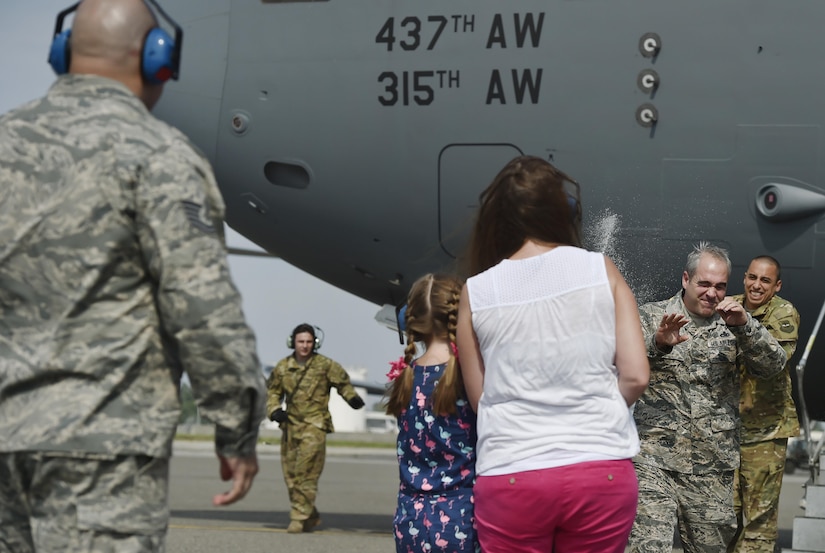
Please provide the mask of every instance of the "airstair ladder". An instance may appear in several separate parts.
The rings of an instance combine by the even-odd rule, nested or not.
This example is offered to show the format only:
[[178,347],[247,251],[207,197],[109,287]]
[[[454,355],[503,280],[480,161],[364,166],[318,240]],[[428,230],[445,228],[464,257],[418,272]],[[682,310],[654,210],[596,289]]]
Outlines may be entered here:
[[792,543],[793,549],[789,550],[785,549],[782,553],[800,553],[825,552],[825,481],[821,469],[825,460],[825,454],[820,454],[819,462],[815,468],[812,480],[807,483],[806,492],[805,515],[795,517],[793,525],[793,536]]

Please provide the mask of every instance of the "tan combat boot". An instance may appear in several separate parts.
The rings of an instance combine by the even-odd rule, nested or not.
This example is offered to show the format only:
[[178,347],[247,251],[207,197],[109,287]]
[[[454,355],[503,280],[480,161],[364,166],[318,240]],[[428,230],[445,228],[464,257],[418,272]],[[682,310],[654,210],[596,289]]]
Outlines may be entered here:
[[305,532],[311,532],[314,527],[318,526],[321,522],[320,515],[318,511],[314,508],[312,513],[308,519],[304,521],[303,530]]

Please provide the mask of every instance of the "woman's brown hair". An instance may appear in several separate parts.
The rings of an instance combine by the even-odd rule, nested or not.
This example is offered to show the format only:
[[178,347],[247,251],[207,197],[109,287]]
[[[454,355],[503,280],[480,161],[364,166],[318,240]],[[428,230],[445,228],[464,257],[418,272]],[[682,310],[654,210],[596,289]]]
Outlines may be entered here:
[[[548,243],[580,246],[581,205],[576,182],[544,159],[533,156],[520,156],[510,161],[480,195],[480,205],[469,248],[468,259],[470,276],[482,272],[515,253],[528,238]],[[566,190],[566,184],[570,185],[573,191]]]

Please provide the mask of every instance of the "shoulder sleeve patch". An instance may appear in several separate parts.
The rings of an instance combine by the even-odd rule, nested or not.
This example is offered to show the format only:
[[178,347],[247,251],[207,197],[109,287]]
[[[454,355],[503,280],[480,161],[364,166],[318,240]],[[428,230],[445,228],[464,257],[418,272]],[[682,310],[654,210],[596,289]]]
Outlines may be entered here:
[[786,320],[781,322],[779,326],[779,330],[784,333],[790,333],[794,331],[795,330],[795,326],[789,321]]
[[209,218],[208,211],[203,205],[190,201],[184,200],[181,203],[187,218],[194,228],[208,234],[213,234],[217,232],[214,222]]

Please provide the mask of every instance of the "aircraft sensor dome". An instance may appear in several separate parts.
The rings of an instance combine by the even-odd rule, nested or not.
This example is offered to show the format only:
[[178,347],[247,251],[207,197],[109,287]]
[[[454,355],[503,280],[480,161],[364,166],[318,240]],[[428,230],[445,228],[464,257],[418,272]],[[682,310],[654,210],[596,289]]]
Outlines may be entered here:
[[825,192],[801,188],[797,186],[783,183],[769,183],[759,189],[756,196],[756,206],[759,213],[768,220],[775,221],[785,221],[805,218],[825,212]]

